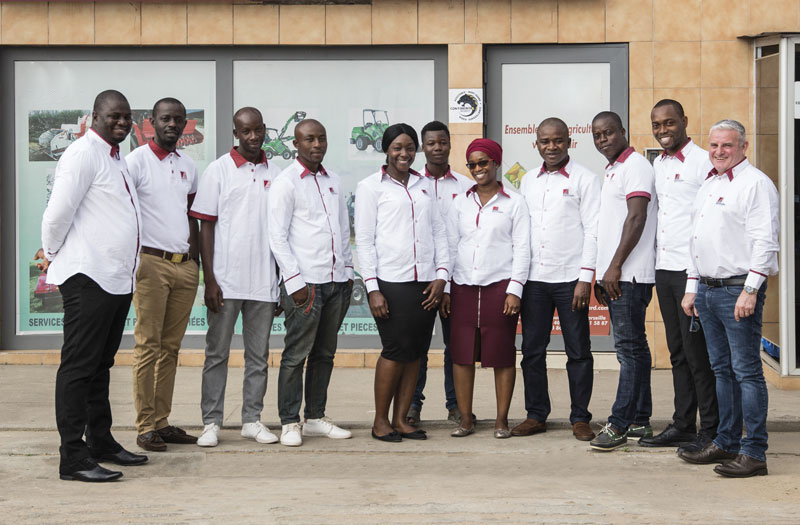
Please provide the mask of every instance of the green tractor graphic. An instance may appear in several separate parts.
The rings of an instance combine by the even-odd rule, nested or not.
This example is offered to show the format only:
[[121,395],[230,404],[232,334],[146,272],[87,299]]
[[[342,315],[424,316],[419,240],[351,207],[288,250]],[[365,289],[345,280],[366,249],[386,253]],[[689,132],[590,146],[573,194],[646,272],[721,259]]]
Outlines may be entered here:
[[280,157],[286,160],[295,159],[297,151],[290,148],[291,143],[294,139],[294,135],[286,135],[287,130],[291,124],[299,122],[306,117],[306,112],[302,111],[298,111],[290,116],[280,131],[275,128],[266,128],[266,134],[264,143],[261,148],[265,153],[266,159],[271,159],[274,157]]
[[350,143],[355,145],[358,150],[362,151],[366,150],[369,145],[373,146],[376,151],[382,151],[382,146],[381,142],[383,134],[389,125],[389,119],[386,111],[378,109],[363,109],[362,116],[363,125],[354,127],[351,134]]

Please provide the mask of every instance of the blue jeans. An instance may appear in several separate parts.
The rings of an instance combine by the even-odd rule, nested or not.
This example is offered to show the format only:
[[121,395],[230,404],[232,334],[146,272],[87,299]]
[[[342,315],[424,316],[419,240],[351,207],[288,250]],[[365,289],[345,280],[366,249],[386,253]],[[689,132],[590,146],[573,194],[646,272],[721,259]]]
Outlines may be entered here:
[[620,367],[618,387],[609,422],[620,430],[626,430],[630,424],[648,425],[652,412],[652,404],[650,380],[652,359],[645,333],[645,324],[646,310],[651,300],[653,284],[619,281],[622,296],[612,302],[604,290],[605,300],[609,307],[617,357]]
[[[768,405],[768,396],[760,354],[763,307],[765,298],[766,282],[758,292],[754,314],[737,322],[734,318],[735,304],[744,286],[710,287],[700,283],[695,305],[702,322],[711,365],[716,378],[716,390],[719,409],[719,423],[717,436],[714,441],[717,447],[732,453],[740,453],[761,461],[766,461],[767,440],[766,421]],[[742,437],[742,422],[748,431],[746,437]]]
[[[449,318],[442,317],[439,313],[442,327],[442,335],[445,347],[444,350],[444,386],[446,398],[446,409],[451,410],[457,407],[453,376],[453,366],[449,350],[450,328],[450,322]],[[426,351],[420,359],[420,363],[417,383],[411,405],[411,407],[421,410],[425,398],[423,391],[426,385],[428,353]]]

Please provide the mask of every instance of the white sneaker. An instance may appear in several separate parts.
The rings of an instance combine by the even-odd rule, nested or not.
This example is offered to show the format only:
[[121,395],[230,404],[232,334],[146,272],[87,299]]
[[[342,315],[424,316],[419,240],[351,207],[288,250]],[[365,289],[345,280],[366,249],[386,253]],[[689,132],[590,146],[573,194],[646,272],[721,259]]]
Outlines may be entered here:
[[203,432],[197,441],[197,445],[203,447],[213,447],[218,445],[218,436],[220,428],[217,424],[213,423],[204,426]]
[[268,444],[278,442],[278,437],[274,434],[264,425],[259,421],[256,422],[246,423],[242,426],[241,434],[243,438],[253,439],[259,443]]
[[302,432],[303,436],[325,436],[334,439],[347,439],[352,437],[352,433],[349,431],[335,425],[331,419],[327,417],[324,417],[319,419],[310,419],[306,420],[302,428]]
[[282,425],[282,431],[280,439],[280,444],[287,446],[298,446],[302,445],[301,426],[299,423],[289,423],[291,424]]

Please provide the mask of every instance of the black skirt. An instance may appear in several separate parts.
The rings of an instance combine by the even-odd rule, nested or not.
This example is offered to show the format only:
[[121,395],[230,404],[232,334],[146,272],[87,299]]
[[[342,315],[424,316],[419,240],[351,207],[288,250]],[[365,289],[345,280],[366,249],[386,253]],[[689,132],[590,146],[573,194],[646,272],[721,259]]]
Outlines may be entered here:
[[421,304],[426,297],[422,293],[429,283],[413,281],[397,283],[378,280],[379,291],[384,295],[388,305],[389,315],[387,319],[375,319],[382,344],[381,356],[386,359],[399,362],[411,362],[417,360],[429,349],[436,316],[436,309],[428,311],[424,310]]

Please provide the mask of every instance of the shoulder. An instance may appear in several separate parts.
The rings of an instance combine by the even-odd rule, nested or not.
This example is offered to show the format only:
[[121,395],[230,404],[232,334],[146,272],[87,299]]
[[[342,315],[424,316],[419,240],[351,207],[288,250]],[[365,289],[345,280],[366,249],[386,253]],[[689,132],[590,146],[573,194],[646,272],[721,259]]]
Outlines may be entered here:
[[266,167],[267,175],[273,178],[273,179],[278,177],[282,172],[282,171],[276,164],[267,162]]
[[573,161],[572,172],[570,178],[574,177],[580,181],[578,182],[589,181],[600,181],[601,177],[598,174],[581,164]]
[[[185,153],[179,153],[179,158],[181,163],[192,171],[196,171],[196,163],[194,159]],[[141,148],[137,148],[137,150],[139,149]]]
[[231,159],[229,154],[226,154],[218,158],[210,163],[206,168],[203,173],[204,177],[211,176],[218,176],[223,173],[230,167],[234,166]]
[[125,157],[126,162],[130,165],[130,164],[139,163],[143,161],[146,157],[144,156],[149,153],[150,149],[148,145],[143,145],[136,148],[127,155]]
[[753,186],[760,190],[764,190],[777,193],[777,190],[772,179],[762,171],[751,164],[739,175],[744,179],[748,186]]
[[651,177],[649,178],[654,178],[654,171],[653,167],[645,157],[637,152],[633,152],[625,161],[622,165],[622,171],[633,175]]
[[357,183],[357,188],[373,188],[379,184],[382,178],[382,171],[377,172],[372,174],[365,177]]
[[474,181],[470,178],[460,173],[451,170],[452,175],[455,177],[459,184],[460,188],[464,191],[468,190],[473,184],[474,186]]

